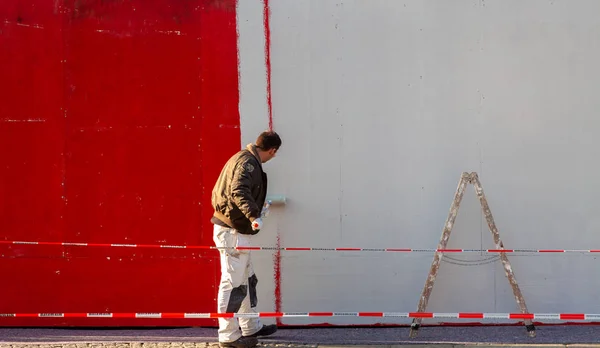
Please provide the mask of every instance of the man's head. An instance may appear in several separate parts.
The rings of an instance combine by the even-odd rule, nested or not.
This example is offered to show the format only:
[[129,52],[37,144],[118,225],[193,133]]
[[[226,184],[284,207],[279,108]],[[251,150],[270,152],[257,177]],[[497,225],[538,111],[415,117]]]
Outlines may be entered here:
[[282,143],[281,139],[277,133],[273,131],[265,131],[259,135],[257,139],[255,144],[257,148],[262,163],[266,163],[271,159],[276,156],[276,152],[277,152]]

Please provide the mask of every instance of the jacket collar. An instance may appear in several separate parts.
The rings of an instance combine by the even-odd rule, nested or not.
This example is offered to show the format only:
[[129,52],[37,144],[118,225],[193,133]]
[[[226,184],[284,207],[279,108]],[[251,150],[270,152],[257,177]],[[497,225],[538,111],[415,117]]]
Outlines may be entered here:
[[251,143],[247,145],[246,148],[257,160],[262,170],[262,162],[259,155],[257,150],[256,145],[255,145]]

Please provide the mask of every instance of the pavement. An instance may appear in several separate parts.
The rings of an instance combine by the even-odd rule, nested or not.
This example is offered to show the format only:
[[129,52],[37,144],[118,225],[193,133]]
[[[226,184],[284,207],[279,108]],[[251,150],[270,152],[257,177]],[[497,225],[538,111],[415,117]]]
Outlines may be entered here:
[[[409,339],[409,327],[318,327],[282,328],[272,336],[261,338],[259,347],[387,347],[407,347],[413,348],[430,347],[442,348],[475,346],[484,348],[509,347],[591,347],[600,348],[600,325],[537,325],[536,330],[537,334],[535,338],[530,338],[523,326],[424,326],[420,328],[418,337]],[[213,328],[192,327],[194,328],[134,328],[130,329],[50,328],[0,328],[0,348],[63,348],[176,348],[217,347],[217,330]]]

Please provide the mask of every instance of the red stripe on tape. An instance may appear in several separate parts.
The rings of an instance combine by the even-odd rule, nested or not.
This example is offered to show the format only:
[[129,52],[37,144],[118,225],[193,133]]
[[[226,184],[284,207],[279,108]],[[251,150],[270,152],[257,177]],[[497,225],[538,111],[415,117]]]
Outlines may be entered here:
[[585,314],[577,313],[578,314],[572,313],[574,314],[560,314],[560,319],[569,320],[585,320]]
[[161,318],[172,318],[174,319],[185,318],[185,313],[162,313],[161,316]]
[[112,313],[114,319],[115,318],[136,318],[136,313]]
[[463,252],[463,249],[437,249],[438,252]]
[[458,316],[458,318],[473,318],[482,319],[484,318],[484,314],[482,313],[459,313]]
[[392,252],[412,252],[412,249],[405,249],[399,248],[401,249],[395,248],[387,248],[384,250]]
[[283,313],[273,312],[262,312],[258,314],[260,315],[258,316],[263,317],[283,317]]
[[64,313],[64,317],[67,318],[87,318],[88,314],[86,313]]
[[210,313],[210,318],[232,318],[234,317],[234,313]]
[[335,248],[336,251],[360,251],[363,249],[359,248]]
[[359,315],[357,316],[364,317],[382,317],[384,316],[383,312],[361,312],[357,314]]
[[310,251],[311,249],[312,248],[296,247],[286,247],[288,248],[284,248],[284,250],[293,251]]
[[434,314],[433,313],[419,312],[410,312],[409,315],[409,317],[414,318],[433,318],[434,316]]
[[488,249],[488,252],[507,252],[511,253],[515,251],[512,249]]
[[308,316],[333,316],[333,312],[310,312],[309,311]]
[[534,319],[534,314],[524,313],[510,313],[509,316],[510,319]]
[[557,252],[558,253],[565,252],[564,250],[554,249],[541,249],[537,252],[544,253],[553,253]]

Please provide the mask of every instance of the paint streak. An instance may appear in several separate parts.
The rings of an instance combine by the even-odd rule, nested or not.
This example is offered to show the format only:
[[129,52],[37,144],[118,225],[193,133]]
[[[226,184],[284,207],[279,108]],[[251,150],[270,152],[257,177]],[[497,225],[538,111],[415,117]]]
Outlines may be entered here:
[[[277,246],[278,250],[276,252],[274,256],[274,268],[275,290],[275,312],[280,313],[282,312],[281,299],[282,299],[281,292],[281,250],[279,249],[281,245],[281,241],[279,231],[277,234]],[[281,318],[277,317],[276,320],[278,326],[281,326],[282,324]]]
[[10,123],[42,123],[47,121],[44,119],[2,119],[1,122]]
[[267,99],[269,118],[269,129],[273,131],[272,99],[271,96],[271,69],[270,48],[271,46],[270,41],[271,37],[270,32],[270,11],[269,0],[263,0],[264,6],[263,14],[264,22],[265,44],[265,61],[266,67],[267,89]]
[[[16,22],[11,22],[7,20],[4,20],[4,24],[7,25],[15,25],[21,27],[25,27],[37,29],[43,29],[45,28],[41,25],[37,24],[25,24],[18,21]],[[21,20],[20,17],[19,20]]]
[[[266,87],[267,100],[269,123],[269,130],[273,130],[273,117],[272,108],[271,85],[271,64],[270,53],[271,49],[270,16],[270,11],[269,0],[263,0],[264,9],[263,10],[264,32],[265,38],[265,58],[267,86]],[[275,298],[275,312],[281,312],[281,305],[282,301],[281,290],[281,251],[277,250],[274,256],[274,270],[275,292],[274,294]],[[277,233],[277,248],[280,249],[281,245],[281,237],[279,231]],[[277,325],[282,325],[281,318],[276,318]]]
[[178,35],[176,36],[186,35],[181,33],[183,32],[176,30],[164,30],[166,31],[160,30],[155,31],[158,33],[170,35]]

